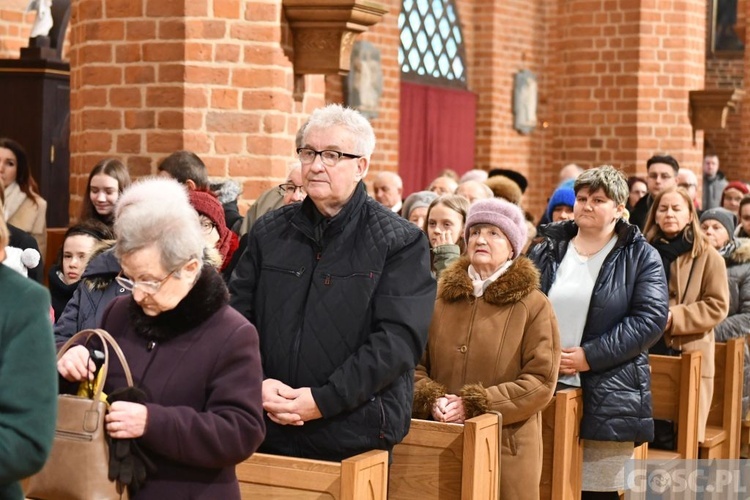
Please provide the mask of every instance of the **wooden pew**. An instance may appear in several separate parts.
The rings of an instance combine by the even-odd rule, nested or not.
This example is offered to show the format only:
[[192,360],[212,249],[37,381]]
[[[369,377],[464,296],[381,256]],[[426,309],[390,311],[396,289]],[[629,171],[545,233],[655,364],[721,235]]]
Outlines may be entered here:
[[743,372],[744,358],[744,339],[735,338],[729,340],[725,343],[716,343],[715,352],[715,365],[714,392],[708,418],[705,440],[699,447],[699,458],[704,459],[720,458],[725,459],[739,459],[741,427]]
[[389,475],[389,500],[497,500],[499,496],[501,429],[502,417],[495,413],[488,413],[468,420],[462,425],[413,419],[407,436],[402,442],[394,447]]
[[388,465],[388,452],[380,450],[374,450],[347,459],[341,462],[331,462],[255,453],[252,457],[236,466],[236,472],[240,485],[242,499],[286,500],[290,499],[309,500],[331,499],[336,500],[385,500],[387,493]]
[[542,414],[543,456],[542,476],[540,483],[540,499],[545,500],[565,500],[580,499],[581,495],[583,459],[583,446],[580,436],[580,422],[582,417],[583,407],[582,390],[578,388],[558,391]]
[[651,387],[654,418],[673,421],[677,423],[677,431],[676,440],[677,449],[672,451],[649,448],[647,453],[649,460],[660,460],[664,462],[677,459],[695,459],[698,455],[697,427],[698,419],[698,402],[701,371],[700,366],[701,356],[699,352],[684,353],[678,357],[655,355],[649,355],[651,371]]

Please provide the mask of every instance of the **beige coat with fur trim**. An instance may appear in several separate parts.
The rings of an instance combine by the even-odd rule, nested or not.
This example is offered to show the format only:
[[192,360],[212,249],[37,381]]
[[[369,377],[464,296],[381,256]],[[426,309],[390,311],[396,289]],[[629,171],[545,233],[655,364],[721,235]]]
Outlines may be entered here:
[[46,228],[46,218],[47,202],[39,196],[34,196],[36,203],[27,197],[22,202],[17,210],[10,216],[6,222],[18,228],[31,234],[37,241],[42,258],[45,258],[47,241]]
[[519,257],[509,269],[486,289],[483,297],[474,298],[472,283],[467,272],[469,261],[465,256],[444,271],[439,282],[438,297],[429,333],[427,349],[416,371],[413,417],[430,418],[432,404],[445,393],[463,396],[467,419],[488,411],[499,411],[503,416],[501,471],[501,497],[506,498],[536,498],[541,474],[542,460],[541,413],[552,397],[557,380],[560,355],[559,332],[552,306],[539,288],[539,273],[527,257]]
[[669,294],[669,309],[672,315],[672,324],[665,332],[665,341],[667,345],[684,352],[700,351],[702,355],[701,372],[701,384],[699,402],[699,419],[698,440],[703,441],[713,393],[715,357],[714,327],[726,318],[729,306],[729,296],[727,272],[724,260],[714,248],[708,246],[705,252],[693,259],[690,252],[681,255],[670,265]]

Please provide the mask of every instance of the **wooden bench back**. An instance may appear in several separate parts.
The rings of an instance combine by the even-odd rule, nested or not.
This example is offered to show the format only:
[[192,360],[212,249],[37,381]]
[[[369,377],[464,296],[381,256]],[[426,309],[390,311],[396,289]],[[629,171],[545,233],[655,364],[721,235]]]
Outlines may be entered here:
[[467,420],[464,425],[440,423],[431,421],[413,419],[408,435],[402,442],[394,447],[389,475],[389,500],[497,500],[499,496],[501,418],[499,414],[489,413]]
[[580,422],[582,417],[583,407],[582,389],[578,388],[558,391],[542,414],[543,458],[542,467],[542,475],[540,483],[540,499],[545,500],[558,500],[579,499],[581,495],[583,454],[583,447],[580,438]]
[[739,458],[739,440],[741,424],[743,374],[744,358],[744,339],[736,338],[723,343],[717,342],[715,346],[715,363],[714,392],[708,418],[707,425],[722,428],[727,434],[727,451],[729,455],[720,458]]
[[236,466],[236,472],[240,485],[241,497],[245,499],[284,500],[320,500],[324,499],[341,500],[385,500],[387,493],[388,467],[388,452],[379,450],[374,450],[347,459],[339,463],[264,454],[258,453]]
[[684,353],[678,357],[655,355],[648,355],[651,369],[651,386],[653,410],[653,415],[655,419],[671,420],[677,423],[677,451],[681,458],[697,458],[698,448],[697,432],[698,418],[698,402],[701,372],[700,363],[702,355],[698,352]]

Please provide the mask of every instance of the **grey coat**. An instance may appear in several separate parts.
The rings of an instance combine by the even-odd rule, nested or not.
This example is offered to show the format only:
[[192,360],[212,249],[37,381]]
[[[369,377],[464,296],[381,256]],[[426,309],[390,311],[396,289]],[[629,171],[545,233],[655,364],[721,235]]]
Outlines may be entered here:
[[[725,259],[727,269],[730,299],[729,312],[727,318],[720,323],[715,329],[715,335],[716,341],[725,341],[732,338],[745,338],[750,332],[750,239],[742,238],[736,238],[723,248],[720,252]],[[750,349],[746,342],[745,347],[744,375],[742,404],[743,410],[743,419],[747,418],[750,407]]]

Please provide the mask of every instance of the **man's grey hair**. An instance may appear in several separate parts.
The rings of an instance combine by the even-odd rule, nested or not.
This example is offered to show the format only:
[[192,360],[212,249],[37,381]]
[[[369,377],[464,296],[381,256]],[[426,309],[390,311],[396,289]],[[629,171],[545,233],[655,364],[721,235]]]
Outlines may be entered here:
[[353,109],[336,104],[331,104],[321,108],[316,109],[312,114],[304,129],[304,142],[307,143],[307,137],[311,130],[322,129],[338,126],[345,128],[350,132],[355,141],[355,151],[342,151],[346,153],[361,155],[369,160],[375,148],[376,140],[373,129],[369,121],[360,113]]
[[172,179],[151,177],[140,180],[124,191],[117,204],[114,228],[117,238],[115,254],[118,259],[133,252],[152,246],[159,250],[162,267],[169,272],[176,270],[192,258],[198,258],[202,267],[205,243],[198,214],[190,203],[185,187]]
[[484,195],[485,199],[493,198],[494,194],[492,190],[488,185],[483,182],[475,180],[468,180],[459,184],[459,185],[456,191],[457,193],[464,187],[478,186]]
[[393,181],[399,189],[403,189],[403,182],[401,177],[397,173],[389,171],[382,171],[377,173],[375,177],[374,182],[380,179]]
[[486,170],[478,169],[471,169],[462,175],[459,180],[459,185],[469,181],[477,181],[481,183],[487,180],[488,176],[488,172]]
[[607,197],[611,199],[618,205],[624,205],[628,199],[629,193],[629,189],[625,175],[620,171],[609,165],[606,165],[586,170],[579,175],[576,180],[574,186],[574,190],[576,195],[582,187],[587,187],[590,193],[600,190],[603,190]]

